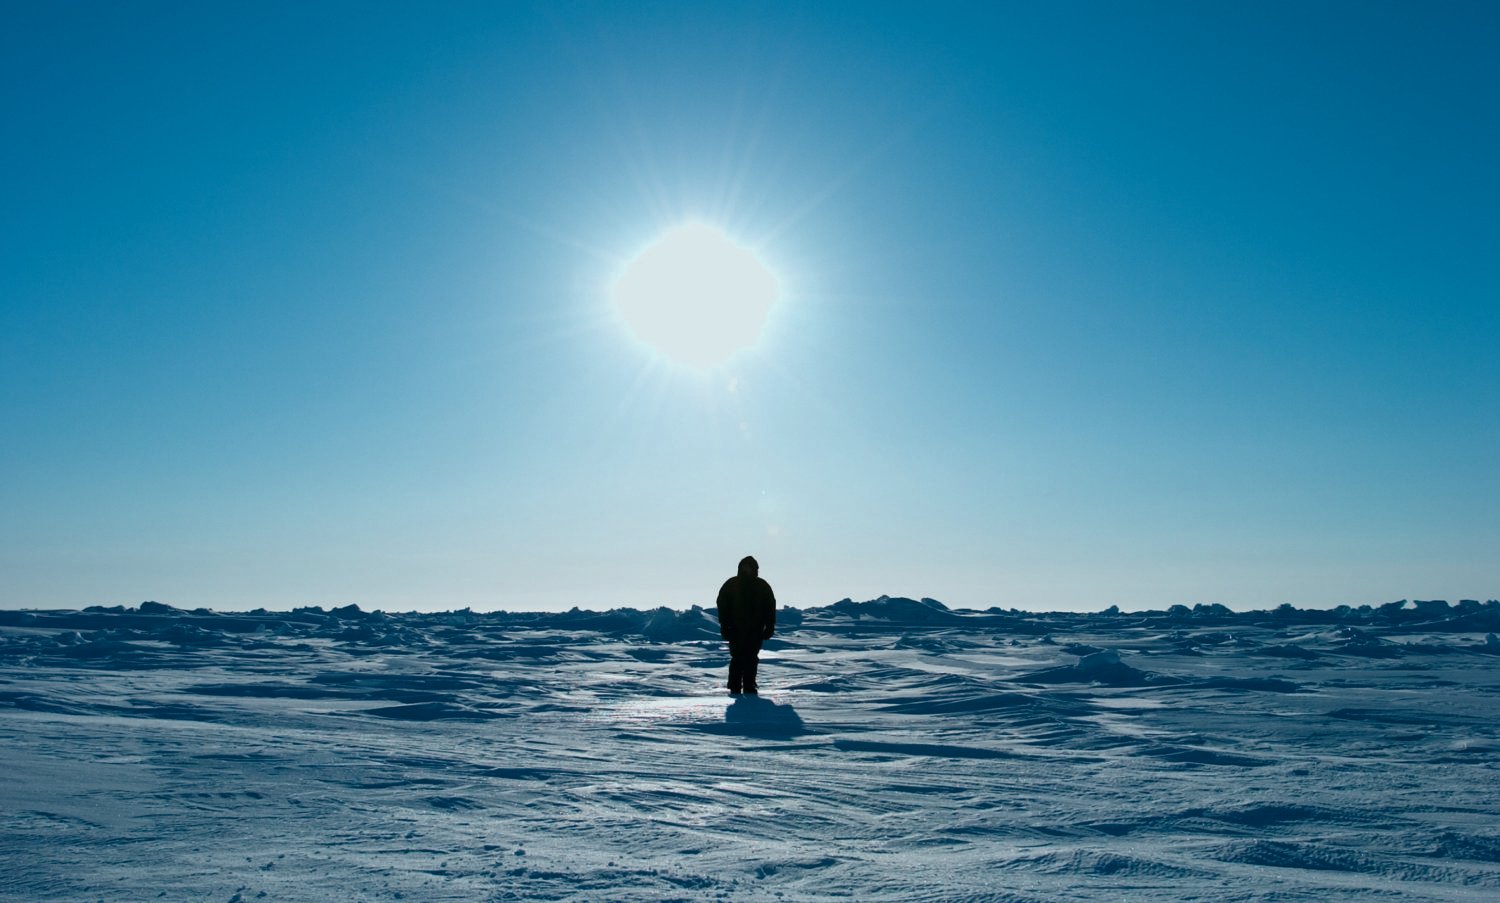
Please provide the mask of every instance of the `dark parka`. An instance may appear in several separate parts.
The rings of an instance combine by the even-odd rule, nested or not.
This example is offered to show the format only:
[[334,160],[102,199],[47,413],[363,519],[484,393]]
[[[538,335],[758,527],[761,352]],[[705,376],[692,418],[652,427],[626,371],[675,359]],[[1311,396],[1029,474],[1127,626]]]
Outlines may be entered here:
[[728,640],[763,640],[772,637],[775,627],[775,601],[772,589],[768,582],[756,575],[756,568],[751,558],[749,563],[741,562],[739,573],[725,582],[718,593],[717,604],[721,635]]

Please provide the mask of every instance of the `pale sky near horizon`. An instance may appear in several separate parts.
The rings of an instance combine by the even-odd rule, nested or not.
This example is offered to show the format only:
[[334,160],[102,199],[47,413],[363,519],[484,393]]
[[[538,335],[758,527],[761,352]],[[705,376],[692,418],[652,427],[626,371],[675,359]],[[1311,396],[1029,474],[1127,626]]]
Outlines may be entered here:
[[[803,606],[886,595],[931,596],[953,606],[1090,610],[1220,602],[1237,609],[1500,595],[1500,7],[1485,3],[565,4],[32,4],[0,13],[4,266],[0,268],[0,607],[73,607],[146,601],[225,610],[315,604],[406,610],[708,605],[741,556],[754,553],[782,601]],[[634,336],[614,306],[616,280],[654,239],[685,222],[709,224],[764,263],[780,293],[757,343],[705,372],[671,363]]]

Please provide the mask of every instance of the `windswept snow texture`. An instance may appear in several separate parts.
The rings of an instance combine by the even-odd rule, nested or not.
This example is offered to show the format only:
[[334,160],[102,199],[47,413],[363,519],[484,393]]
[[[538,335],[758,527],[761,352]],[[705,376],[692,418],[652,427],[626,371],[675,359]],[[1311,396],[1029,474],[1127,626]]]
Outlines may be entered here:
[[1423,602],[1374,608],[1234,614],[1216,605],[1140,614],[1073,615],[951,611],[931,600],[883,599],[781,613],[782,632],[766,647],[762,697],[730,700],[720,687],[728,660],[709,612],[387,615],[352,608],[223,615],[157,605],[71,612],[0,612],[0,900],[861,900],[1500,900],[1500,604]]

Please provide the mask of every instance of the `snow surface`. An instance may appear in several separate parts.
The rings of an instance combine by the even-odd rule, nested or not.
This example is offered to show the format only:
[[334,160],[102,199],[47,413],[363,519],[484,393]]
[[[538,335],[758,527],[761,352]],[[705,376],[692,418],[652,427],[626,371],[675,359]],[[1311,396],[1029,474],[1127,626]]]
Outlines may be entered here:
[[781,612],[782,631],[764,653],[762,698],[729,699],[720,688],[727,662],[711,613],[691,611],[383,615],[352,608],[221,614],[158,605],[65,612],[0,612],[0,898],[7,900],[822,900],[1494,900],[1500,897],[1500,640],[1500,603],[1406,603],[1374,608],[1234,614],[1218,606],[1093,615],[950,611],[932,600],[884,599]]

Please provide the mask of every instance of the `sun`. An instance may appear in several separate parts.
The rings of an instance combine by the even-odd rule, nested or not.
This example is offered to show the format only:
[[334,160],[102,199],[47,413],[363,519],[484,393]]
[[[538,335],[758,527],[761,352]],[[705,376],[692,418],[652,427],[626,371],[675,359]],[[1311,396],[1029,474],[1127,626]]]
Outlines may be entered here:
[[715,226],[693,222],[669,229],[626,265],[614,287],[613,300],[621,319],[636,337],[669,360],[704,372],[721,365],[742,349],[756,345],[781,291],[776,276],[752,249],[740,245]]

